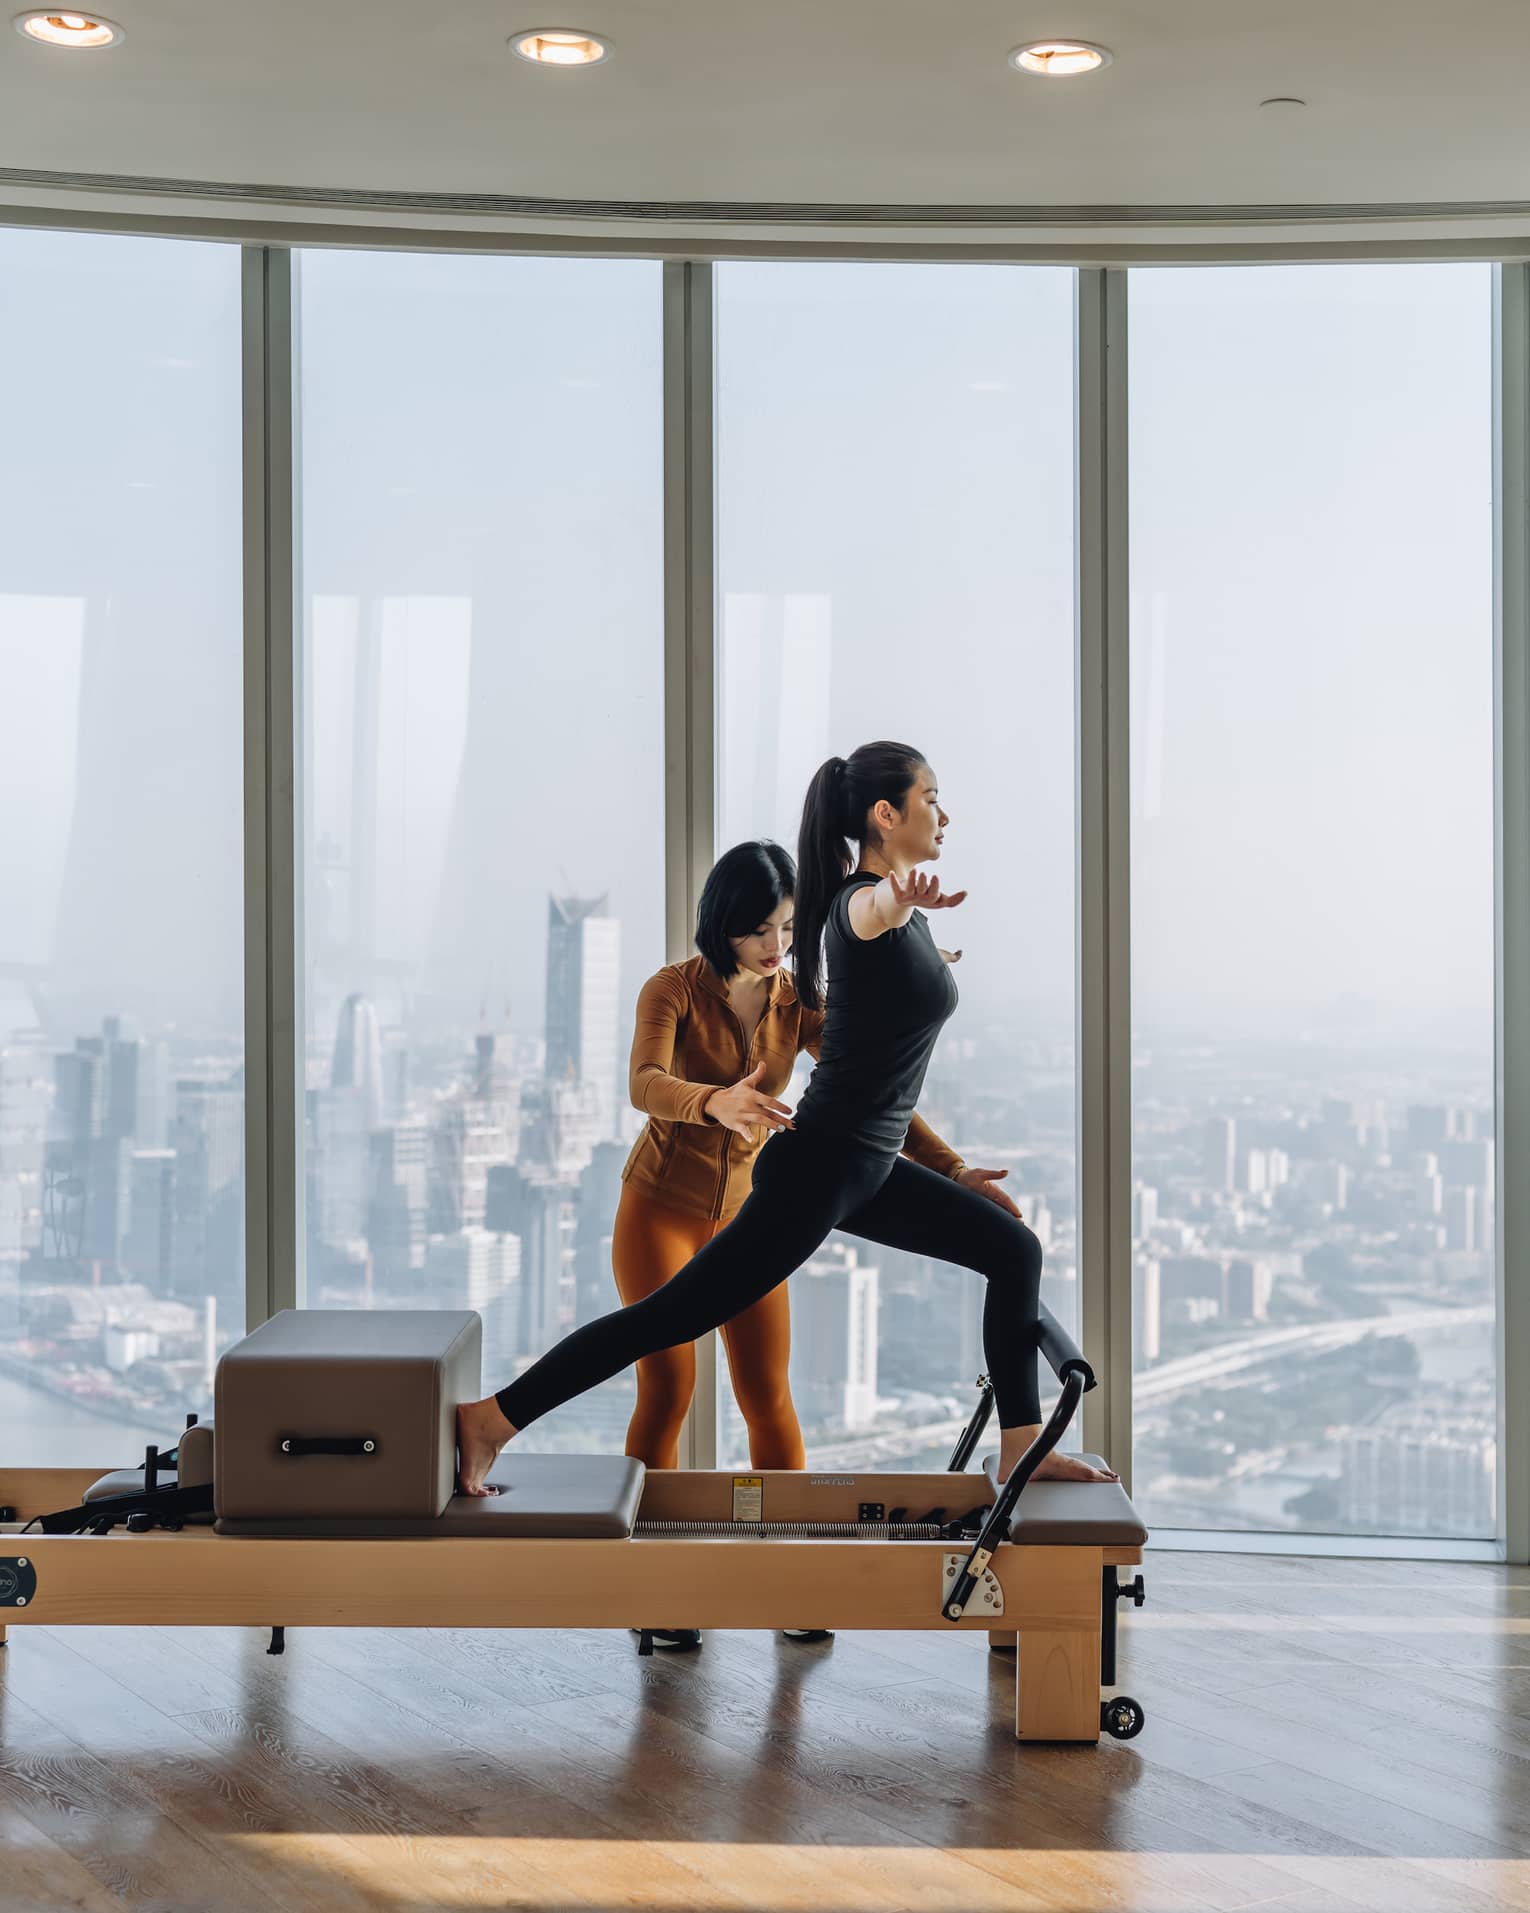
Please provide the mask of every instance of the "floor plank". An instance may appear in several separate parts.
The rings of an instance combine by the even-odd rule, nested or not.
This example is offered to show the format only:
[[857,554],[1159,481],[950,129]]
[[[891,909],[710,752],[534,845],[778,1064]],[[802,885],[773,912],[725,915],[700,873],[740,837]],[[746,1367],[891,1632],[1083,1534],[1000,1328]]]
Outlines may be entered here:
[[1135,1742],[1087,1748],[1023,1747],[1012,1738],[1013,1661],[959,1634],[851,1635],[809,1646],[762,1634],[715,1633],[697,1655],[638,1658],[628,1634],[295,1630],[279,1658],[253,1630],[14,1629],[0,1660],[0,1907],[6,1913],[134,1907],[149,1913],[411,1913],[460,1908],[827,1913],[1085,1913],[1530,1913],[1530,1573],[1471,1565],[1152,1553],[1149,1608],[1123,1611],[1119,1685],[1144,1703],[1148,1726]]

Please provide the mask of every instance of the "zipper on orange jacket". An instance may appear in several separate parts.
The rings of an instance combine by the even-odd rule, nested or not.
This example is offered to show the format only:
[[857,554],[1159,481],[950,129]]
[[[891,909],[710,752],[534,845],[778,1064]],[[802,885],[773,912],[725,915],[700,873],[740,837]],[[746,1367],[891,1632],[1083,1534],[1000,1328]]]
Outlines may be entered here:
[[[771,1008],[769,1000],[757,1023],[753,1037],[746,1045],[741,1020],[725,998],[725,1007],[734,1020],[739,1034],[742,1064],[741,1075],[747,1075],[752,1067],[754,1047],[759,1040],[760,1032]],[[725,1128],[717,1190],[714,1200],[714,1219],[720,1218],[724,1207],[729,1167],[729,1153],[731,1149],[731,1129]]]

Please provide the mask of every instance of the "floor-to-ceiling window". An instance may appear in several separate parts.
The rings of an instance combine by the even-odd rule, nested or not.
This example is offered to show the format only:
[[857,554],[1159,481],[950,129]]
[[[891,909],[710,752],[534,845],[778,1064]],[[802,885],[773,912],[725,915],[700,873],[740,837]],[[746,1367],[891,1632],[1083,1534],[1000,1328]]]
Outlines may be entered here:
[[83,1464],[124,1458],[208,1406],[216,1353],[245,1327],[241,766],[240,263],[237,248],[101,235],[0,230],[0,1458],[11,1464]]
[[[626,1093],[632,1010],[641,981],[664,960],[661,268],[643,263],[307,252],[298,261],[303,740],[301,977],[305,1010],[305,1294],[309,1305],[473,1307],[484,1317],[485,1386],[500,1386],[567,1328],[614,1305],[609,1244],[622,1164],[639,1122]],[[630,1374],[537,1425],[530,1446],[620,1449],[633,1391]]]
[[[1061,269],[979,266],[763,264],[718,267],[716,300],[719,562],[718,848],[759,835],[794,846],[804,786],[824,758],[880,736],[908,742],[930,759],[951,818],[941,876],[971,896],[937,924],[940,943],[959,950],[960,1007],[934,1053],[921,1111],[973,1164],[1009,1169],[1008,1185],[1047,1248],[1044,1296],[1063,1320],[1076,1323],[1078,1275],[1074,1160],[1073,391],[1073,274]],[[792,1281],[794,1393],[814,1465],[943,1465],[982,1368],[983,1278],[957,1267],[836,1236]],[[725,1387],[719,1458],[735,1462],[748,1452],[740,1416]]]
[[1473,1538],[1495,1533],[1493,930],[1491,275],[1487,265],[1390,265],[1133,272],[1130,285],[1135,1497],[1155,1525]]
[[[1135,1494],[1156,1526],[1476,1539],[1497,1529],[1493,944],[1491,269],[1484,265],[1135,269],[1129,277],[1132,761],[1132,907]],[[621,1166],[639,1121],[625,1093],[631,1008],[664,955],[661,268],[652,263],[307,251],[296,262],[298,485],[303,1298],[312,1305],[477,1307],[491,1386],[613,1300],[609,1242]],[[0,905],[0,1456],[90,1462],[206,1406],[211,1363],[245,1321],[238,249],[19,229],[0,234]],[[889,734],[929,755],[952,818],[942,873],[972,895],[941,927],[963,998],[931,1066],[923,1112],[971,1161],[1000,1167],[1047,1249],[1046,1300],[1079,1323],[1074,1147],[1073,276],[1059,267],[780,263],[716,268],[717,842],[794,837],[804,785],[823,756]],[[982,1366],[979,1277],[838,1237],[793,1280],[793,1383],[815,1465],[941,1464]],[[538,1444],[617,1449],[633,1396],[629,1376],[539,1426]],[[724,1384],[719,1460],[742,1460],[745,1434]]]

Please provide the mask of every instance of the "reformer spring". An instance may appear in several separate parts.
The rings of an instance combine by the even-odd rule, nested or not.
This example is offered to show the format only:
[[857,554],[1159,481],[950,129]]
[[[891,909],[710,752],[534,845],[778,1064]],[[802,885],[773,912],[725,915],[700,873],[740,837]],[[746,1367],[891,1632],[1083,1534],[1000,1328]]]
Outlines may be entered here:
[[944,1538],[946,1530],[939,1524],[928,1522],[904,1522],[896,1523],[669,1520],[639,1520],[633,1531],[637,1537],[743,1538],[795,1539],[800,1538],[847,1540],[936,1540]]

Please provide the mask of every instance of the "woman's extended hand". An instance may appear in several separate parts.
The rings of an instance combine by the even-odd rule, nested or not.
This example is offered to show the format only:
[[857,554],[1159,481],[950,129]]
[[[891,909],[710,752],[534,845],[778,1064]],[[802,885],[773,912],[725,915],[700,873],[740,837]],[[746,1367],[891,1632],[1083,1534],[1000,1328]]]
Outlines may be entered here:
[[895,872],[889,871],[886,880],[900,909],[918,908],[927,911],[958,906],[968,894],[965,890],[942,894],[938,877],[921,873],[916,870],[911,872],[906,882],[901,885]]
[[1016,1219],[1022,1219],[1022,1212],[1012,1198],[996,1185],[1010,1173],[1007,1169],[991,1170],[969,1167],[954,1179],[961,1185],[984,1196]]
[[751,1140],[757,1127],[763,1126],[768,1132],[793,1128],[791,1107],[759,1090],[757,1086],[766,1066],[762,1062],[739,1082],[717,1089],[704,1105],[704,1113],[721,1125]]

